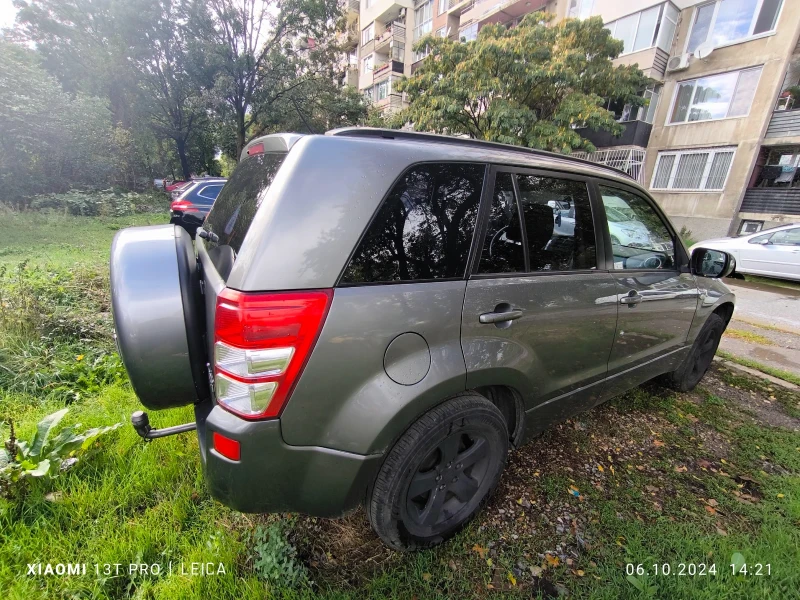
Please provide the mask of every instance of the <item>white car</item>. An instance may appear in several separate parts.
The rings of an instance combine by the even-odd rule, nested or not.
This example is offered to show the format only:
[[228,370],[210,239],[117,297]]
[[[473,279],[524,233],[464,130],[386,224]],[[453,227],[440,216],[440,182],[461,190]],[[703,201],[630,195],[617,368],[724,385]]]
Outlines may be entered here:
[[731,237],[706,240],[693,245],[690,250],[699,247],[725,251],[735,256],[737,273],[749,274],[789,279],[800,281],[800,223],[794,223],[739,237]]

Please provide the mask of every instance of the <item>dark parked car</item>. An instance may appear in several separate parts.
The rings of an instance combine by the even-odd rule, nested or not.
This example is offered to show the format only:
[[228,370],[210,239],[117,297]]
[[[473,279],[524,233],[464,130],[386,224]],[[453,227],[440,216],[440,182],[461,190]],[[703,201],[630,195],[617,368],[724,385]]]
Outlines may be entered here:
[[[194,403],[195,422],[169,429],[151,429],[146,412],[131,417],[141,436],[152,438],[196,428],[205,476],[213,497],[245,512],[297,511],[329,518],[364,504],[375,532],[393,549],[429,548],[457,532],[483,505],[501,476],[508,452],[554,424],[657,376],[679,390],[693,389],[708,368],[734,309],[734,296],[718,279],[734,267],[726,252],[696,249],[691,260],[673,226],[646,191],[617,170],[566,156],[470,140],[386,130],[344,129],[321,135],[271,135],[251,141],[197,236],[196,249],[182,228],[165,226],[131,228],[116,234],[111,261],[113,308],[120,352],[141,402],[152,410]],[[613,244],[605,207],[623,205],[648,233],[634,245]],[[552,203],[568,198],[575,226],[559,229]]]
[[190,213],[197,218],[201,224],[228,179],[222,178],[205,178],[193,181],[183,189],[178,197],[171,202],[170,209],[170,223],[184,226],[192,233],[196,230],[197,224],[193,221],[187,224],[184,219],[184,215]]

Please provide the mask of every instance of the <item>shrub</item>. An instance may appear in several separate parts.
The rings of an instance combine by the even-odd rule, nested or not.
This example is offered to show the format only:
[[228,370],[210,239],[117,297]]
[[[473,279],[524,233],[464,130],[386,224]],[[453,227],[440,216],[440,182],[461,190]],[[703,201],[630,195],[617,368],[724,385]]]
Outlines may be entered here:
[[47,416],[38,423],[36,432],[30,443],[16,439],[12,421],[10,425],[10,436],[0,449],[0,496],[11,498],[23,494],[29,478],[48,480],[56,477],[76,464],[80,458],[85,458],[98,438],[119,427],[121,423],[110,426],[95,428],[80,432],[81,424],[76,424],[65,428],[55,437],[51,438],[52,431],[69,411],[65,408]]
[[71,190],[65,193],[40,195],[35,197],[29,206],[35,210],[51,210],[79,216],[102,216],[117,217],[130,215],[136,213],[145,213],[166,212],[170,201],[166,194],[156,192],[146,193],[124,192],[107,189],[100,191],[89,191]]

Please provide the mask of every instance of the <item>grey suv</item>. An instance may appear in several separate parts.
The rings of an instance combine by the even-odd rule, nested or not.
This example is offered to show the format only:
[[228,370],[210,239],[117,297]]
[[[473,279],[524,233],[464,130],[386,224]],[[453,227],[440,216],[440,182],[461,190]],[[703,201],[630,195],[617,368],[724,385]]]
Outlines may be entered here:
[[[194,404],[197,422],[165,430],[151,429],[146,413],[136,412],[132,420],[142,436],[150,438],[196,428],[205,475],[214,498],[246,512],[298,511],[322,517],[337,516],[364,503],[374,531],[393,549],[432,547],[457,532],[484,504],[501,476],[508,451],[554,424],[659,375],[678,390],[692,389],[706,372],[733,311],[734,295],[717,279],[735,266],[727,253],[699,248],[690,257],[669,221],[644,189],[620,171],[565,156],[476,141],[394,131],[352,128],[316,135],[273,134],[252,141],[198,233],[195,246],[182,228],[167,225],[123,230],[115,237],[111,261],[113,304],[119,348],[137,395],[148,409]],[[628,244],[612,241],[606,207],[626,214]]]

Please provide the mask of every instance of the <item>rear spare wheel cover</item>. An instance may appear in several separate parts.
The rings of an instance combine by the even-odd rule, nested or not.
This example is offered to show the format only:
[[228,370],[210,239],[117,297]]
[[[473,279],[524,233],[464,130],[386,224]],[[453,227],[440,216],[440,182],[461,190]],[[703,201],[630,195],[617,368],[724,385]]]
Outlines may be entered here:
[[202,342],[202,329],[204,322],[199,294],[197,267],[191,239],[188,233],[174,224],[125,229],[117,233],[112,244],[110,272],[113,316],[119,351],[135,392],[145,406],[153,410],[190,404],[208,397],[208,387],[203,374],[204,357]]

